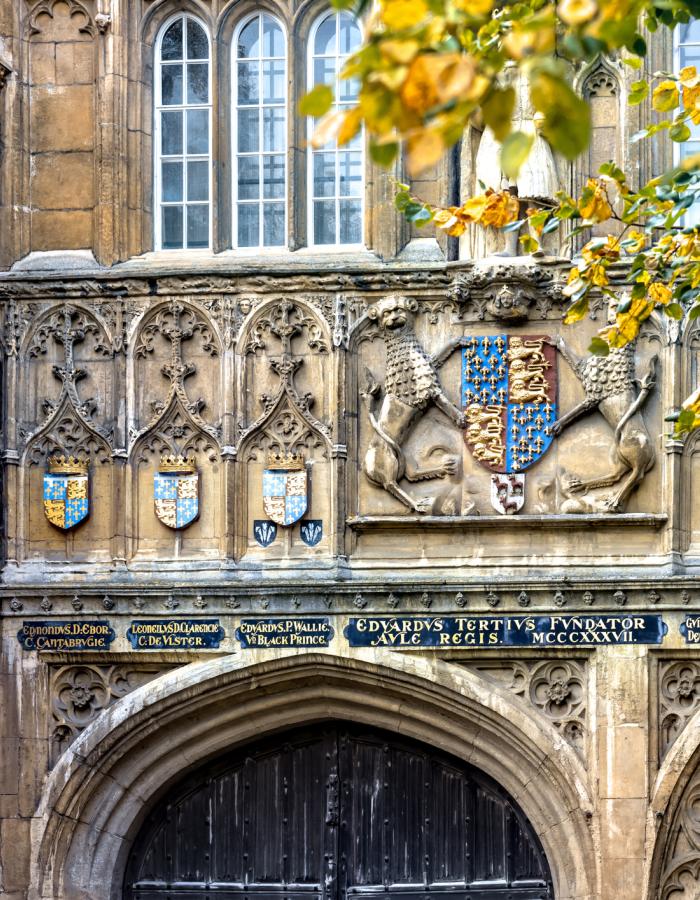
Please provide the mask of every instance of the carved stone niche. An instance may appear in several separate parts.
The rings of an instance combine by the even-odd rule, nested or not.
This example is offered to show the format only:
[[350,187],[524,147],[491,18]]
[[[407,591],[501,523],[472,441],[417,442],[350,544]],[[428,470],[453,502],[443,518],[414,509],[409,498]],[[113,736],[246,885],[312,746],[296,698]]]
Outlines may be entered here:
[[586,753],[586,730],[587,710],[586,706],[587,674],[585,661],[572,659],[557,659],[542,662],[523,660],[459,663],[476,672],[484,678],[513,693],[531,708],[538,712],[558,730],[583,758]]
[[658,713],[659,761],[661,761],[693,715],[700,709],[700,662],[689,659],[680,661],[668,660],[660,660],[658,671],[659,692],[658,697],[659,708]]
[[[136,418],[130,425],[129,444],[133,524],[133,543],[128,555],[139,563],[172,556],[174,541],[179,543],[178,555],[187,558],[212,559],[225,555],[225,489],[221,453],[222,422],[224,413],[221,366],[221,342],[214,326],[206,313],[194,305],[176,300],[169,300],[149,312],[137,328],[133,342],[133,357]],[[162,455],[194,458],[197,471],[198,515],[190,526],[180,529],[169,528],[156,517],[154,510],[154,478]]]
[[[236,443],[238,447],[237,497],[241,498],[237,513],[242,537],[241,554],[264,552],[266,560],[302,555],[329,554],[331,529],[338,502],[332,491],[332,457],[339,452],[331,424],[337,390],[331,358],[333,338],[329,325],[304,298],[277,298],[255,310],[243,325],[238,346],[243,376],[239,387]],[[272,526],[264,509],[263,476],[271,455],[301,458],[301,480],[306,477],[306,510],[290,525],[280,525],[273,540],[269,541]],[[309,520],[316,524],[313,538],[302,525]],[[255,522],[269,526],[263,541]]]
[[478,266],[469,272],[458,276],[451,287],[448,295],[455,303],[460,321],[481,321],[488,319],[507,324],[519,324],[531,318],[536,319],[558,318],[565,302],[557,276],[556,270],[537,266],[499,264]]
[[160,663],[150,663],[108,665],[94,664],[69,665],[52,667],[50,674],[50,689],[52,718],[51,729],[51,761],[52,765],[77,736],[105,710],[122,697],[173,667]]

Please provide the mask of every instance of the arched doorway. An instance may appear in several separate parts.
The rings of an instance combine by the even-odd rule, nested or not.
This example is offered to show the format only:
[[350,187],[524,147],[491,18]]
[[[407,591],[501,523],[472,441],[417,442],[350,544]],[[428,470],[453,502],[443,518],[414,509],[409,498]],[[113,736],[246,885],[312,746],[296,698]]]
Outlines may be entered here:
[[381,893],[388,900],[440,900],[440,894],[463,900],[549,900],[554,897],[548,863],[535,833],[514,800],[486,774],[428,746],[374,729],[342,723],[330,723],[280,735],[244,748],[210,763],[168,790],[152,810],[133,843],[124,884],[124,900],[358,900]]

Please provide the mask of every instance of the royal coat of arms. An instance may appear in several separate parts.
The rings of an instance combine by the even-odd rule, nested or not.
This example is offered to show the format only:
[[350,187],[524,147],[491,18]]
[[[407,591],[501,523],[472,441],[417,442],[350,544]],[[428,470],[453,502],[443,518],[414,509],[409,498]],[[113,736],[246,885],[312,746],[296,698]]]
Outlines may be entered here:
[[180,529],[189,525],[198,517],[199,511],[198,489],[199,481],[194,458],[186,458],[182,456],[162,456],[159,467],[154,477],[154,496],[156,517],[166,526],[173,529]]
[[268,455],[267,466],[263,473],[263,507],[266,514],[271,521],[283,526],[291,525],[300,519],[306,511],[308,503],[307,494],[308,484],[306,467],[303,458],[295,454],[280,455],[272,453]]
[[492,472],[509,478],[493,478],[492,503],[499,512],[512,513],[521,508],[524,501],[524,471],[542,457],[552,443],[550,427],[557,419],[557,400],[556,351],[546,335],[512,336],[500,334],[470,338],[462,352],[462,404],[467,420],[465,439],[473,457]]
[[88,515],[89,510],[88,489],[88,461],[73,457],[56,456],[48,458],[48,471],[43,478],[43,495],[45,514],[51,524],[63,530],[68,530],[83,521]]

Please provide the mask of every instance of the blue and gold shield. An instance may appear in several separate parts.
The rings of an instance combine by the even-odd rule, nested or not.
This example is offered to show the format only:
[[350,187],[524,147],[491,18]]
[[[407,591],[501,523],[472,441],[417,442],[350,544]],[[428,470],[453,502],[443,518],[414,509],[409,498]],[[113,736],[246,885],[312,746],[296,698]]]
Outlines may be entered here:
[[521,473],[542,457],[552,443],[550,427],[557,419],[557,353],[545,335],[517,336],[499,334],[469,338],[463,350],[461,386],[462,404],[467,420],[465,440],[474,458],[494,473]]
[[46,518],[51,524],[63,530],[67,530],[77,525],[87,518],[89,510],[87,462],[70,457],[50,457],[48,463],[49,468],[43,479],[43,499]]
[[181,529],[191,524],[199,516],[199,503],[198,494],[199,478],[195,469],[194,460],[181,457],[170,457],[166,456],[161,459],[159,470],[154,474],[154,498],[156,515],[163,524],[172,529]]
[[265,513],[271,521],[283,526],[289,526],[299,520],[306,512],[308,503],[307,494],[307,473],[302,459],[294,455],[281,456],[272,454],[268,457],[268,466],[263,473],[263,506]]

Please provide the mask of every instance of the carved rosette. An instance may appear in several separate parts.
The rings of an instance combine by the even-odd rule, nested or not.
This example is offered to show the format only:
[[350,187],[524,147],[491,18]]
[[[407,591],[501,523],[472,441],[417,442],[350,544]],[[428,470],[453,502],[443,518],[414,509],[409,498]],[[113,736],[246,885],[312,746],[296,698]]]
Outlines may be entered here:
[[486,679],[513,693],[529,706],[535,709],[560,732],[581,756],[585,756],[586,720],[586,695],[587,675],[585,662],[571,659],[537,662],[526,660],[515,660],[508,662],[495,661],[491,663],[462,663]]
[[53,669],[51,673],[50,686],[52,718],[51,743],[52,764],[81,732],[96,719],[101,712],[135,689],[152,680],[170,667],[161,663],[150,665],[68,665]]
[[700,663],[694,660],[680,661],[661,660],[659,667],[659,760],[663,759],[670,748],[695,712],[700,708]]

